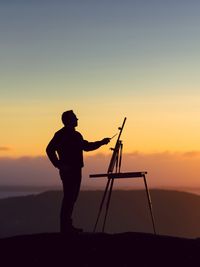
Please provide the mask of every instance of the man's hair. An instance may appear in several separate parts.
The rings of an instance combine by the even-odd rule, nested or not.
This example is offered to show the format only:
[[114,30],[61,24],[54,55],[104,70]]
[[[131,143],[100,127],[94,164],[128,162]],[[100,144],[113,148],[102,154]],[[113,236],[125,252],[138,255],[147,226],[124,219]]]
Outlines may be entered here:
[[69,110],[64,112],[63,113],[61,118],[64,125],[68,124],[72,115],[73,113],[74,115],[73,110]]

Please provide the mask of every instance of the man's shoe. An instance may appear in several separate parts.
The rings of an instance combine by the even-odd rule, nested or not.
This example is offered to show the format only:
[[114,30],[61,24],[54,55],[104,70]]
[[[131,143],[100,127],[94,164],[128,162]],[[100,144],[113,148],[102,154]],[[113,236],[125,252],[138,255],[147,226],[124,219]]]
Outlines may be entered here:
[[62,229],[61,234],[76,234],[84,232],[82,231],[84,230],[80,228],[76,228],[73,226],[69,226],[71,227],[67,227],[64,229]]
[[75,233],[79,233],[83,232],[83,229],[79,228],[75,228],[73,225],[71,228],[71,232]]

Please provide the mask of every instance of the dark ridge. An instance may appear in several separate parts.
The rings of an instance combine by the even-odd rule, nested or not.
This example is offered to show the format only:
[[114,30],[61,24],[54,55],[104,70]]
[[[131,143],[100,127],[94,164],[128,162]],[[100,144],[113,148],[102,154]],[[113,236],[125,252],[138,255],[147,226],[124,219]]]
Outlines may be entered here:
[[[59,212],[62,195],[61,191],[52,191],[40,194],[21,197],[16,197],[4,199],[0,199],[0,238],[17,235],[21,235],[48,232],[59,232]],[[195,238],[200,236],[200,215],[199,211],[200,203],[200,196],[195,195],[188,193],[173,191],[155,190],[151,190],[151,194],[157,233],[163,235],[191,238]],[[139,232],[152,233],[152,226],[145,191],[140,190],[136,191],[114,191],[112,196],[111,203],[106,226],[106,232],[110,233],[129,232]],[[75,226],[83,228],[85,232],[92,232],[94,227],[95,222],[100,201],[102,197],[102,191],[82,191],[80,195],[74,211],[74,222]]]

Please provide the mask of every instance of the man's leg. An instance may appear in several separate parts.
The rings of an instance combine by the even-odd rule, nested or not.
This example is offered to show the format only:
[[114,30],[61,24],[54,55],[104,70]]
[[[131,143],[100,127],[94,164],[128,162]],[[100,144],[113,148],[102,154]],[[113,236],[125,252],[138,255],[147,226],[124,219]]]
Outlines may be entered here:
[[81,177],[81,170],[77,170],[73,171],[60,171],[60,175],[62,180],[63,186],[63,197],[61,209],[60,214],[60,231],[63,232],[67,232],[71,230],[72,230],[72,216],[74,205],[78,197],[79,191],[80,191]]

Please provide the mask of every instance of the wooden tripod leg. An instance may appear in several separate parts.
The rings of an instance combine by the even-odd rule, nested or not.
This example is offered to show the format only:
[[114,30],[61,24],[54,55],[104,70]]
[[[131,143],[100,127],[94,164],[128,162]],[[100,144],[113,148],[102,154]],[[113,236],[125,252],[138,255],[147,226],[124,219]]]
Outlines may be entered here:
[[103,206],[106,196],[110,183],[110,179],[108,179],[105,190],[104,189],[104,193],[99,209],[98,214],[95,225],[93,231],[94,233],[96,230],[97,226],[102,210]]
[[114,178],[110,179],[111,181],[111,183],[109,191],[108,199],[106,205],[106,209],[103,225],[102,232],[104,233],[106,221],[108,213],[110,203],[112,191],[113,188]]
[[144,174],[143,176],[144,182],[147,196],[149,208],[151,216],[152,224],[154,233],[156,236],[155,222],[153,214],[153,211],[151,199],[147,184],[146,178]]

